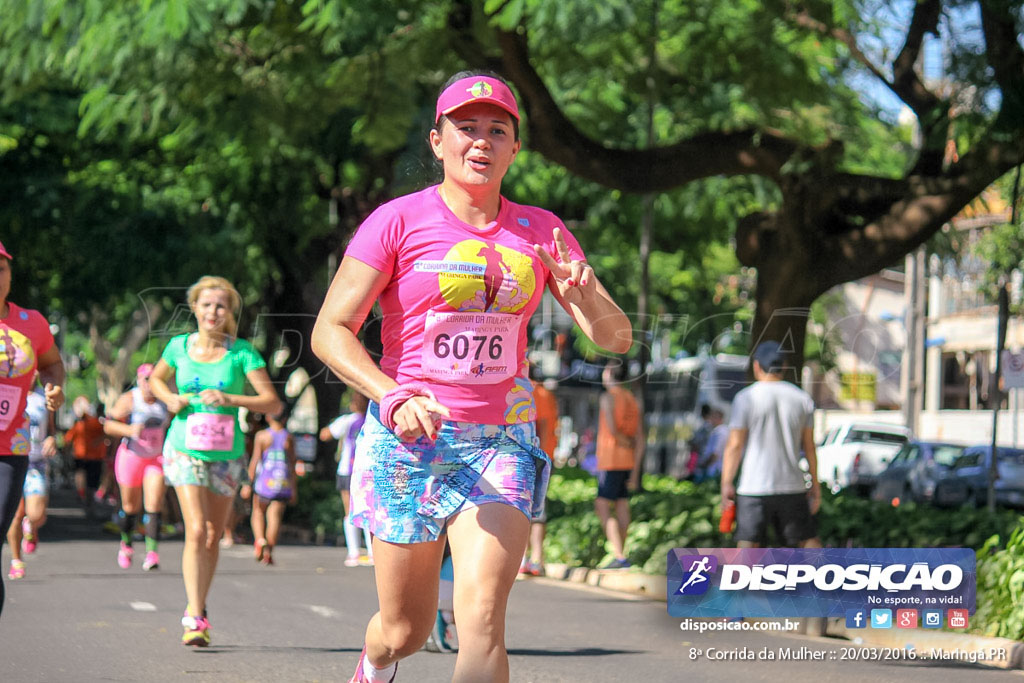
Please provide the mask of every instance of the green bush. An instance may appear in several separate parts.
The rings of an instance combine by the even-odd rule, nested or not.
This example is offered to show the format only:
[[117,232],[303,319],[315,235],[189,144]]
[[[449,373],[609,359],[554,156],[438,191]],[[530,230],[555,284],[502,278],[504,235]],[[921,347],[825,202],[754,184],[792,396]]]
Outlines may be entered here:
[[[1005,536],[1018,525],[1019,514],[1013,511],[1000,509],[994,517],[983,510],[970,508],[944,509],[910,503],[896,507],[849,494],[834,495],[825,491],[818,517],[819,536],[826,547],[969,547],[978,549],[993,535]],[[643,478],[644,492],[631,498],[632,523],[627,538],[626,549],[631,561],[648,573],[665,573],[668,550],[678,547],[734,547],[731,536],[720,534],[717,523],[721,511],[718,482],[680,482],[670,478],[647,475]],[[563,469],[553,474],[548,499],[549,524],[545,555],[547,561],[593,567],[608,559],[603,531],[597,523],[593,505],[596,494],[596,479],[578,470]]]
[[1024,593],[1024,524],[1019,524],[1009,535],[1005,548],[998,549],[1000,535],[992,535],[978,552],[977,572],[978,572],[976,610],[970,624],[970,630],[982,634],[1019,640],[1024,639],[1024,611],[1020,607]]
[[[970,623],[973,632],[1016,639],[1024,639],[1024,611],[1018,607],[1024,599],[1024,520],[1017,511],[999,510],[994,516],[979,508],[942,509],[909,503],[897,507],[847,494],[834,495],[825,491],[818,519],[819,535],[826,547],[969,547],[978,550],[977,610]],[[734,547],[732,536],[719,533],[717,521],[721,510],[718,482],[696,484],[646,474],[643,479],[644,492],[631,497],[632,520],[625,545],[629,559],[646,574],[665,574],[668,551],[680,547]],[[552,474],[548,498],[548,525],[544,551],[546,561],[593,568],[610,559],[605,538],[593,506],[597,491],[596,478],[577,468],[562,468]],[[286,520],[328,536],[342,535],[343,509],[332,479],[300,477],[298,503],[288,509]],[[1005,548],[1000,548],[1000,538],[1008,539]]]
[[341,498],[336,488],[333,478],[329,480],[312,476],[298,477],[298,492],[296,505],[287,507],[285,518],[286,522],[311,529],[318,535],[338,536],[343,533],[343,519],[344,513]]

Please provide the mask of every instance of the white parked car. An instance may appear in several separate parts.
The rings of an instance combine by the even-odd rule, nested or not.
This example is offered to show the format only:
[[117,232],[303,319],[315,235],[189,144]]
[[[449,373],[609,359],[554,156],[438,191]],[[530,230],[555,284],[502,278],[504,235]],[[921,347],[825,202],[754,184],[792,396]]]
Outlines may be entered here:
[[827,484],[833,492],[849,487],[861,493],[867,494],[875,484],[878,476],[910,437],[909,429],[898,425],[854,422],[830,428],[816,447],[819,480]]

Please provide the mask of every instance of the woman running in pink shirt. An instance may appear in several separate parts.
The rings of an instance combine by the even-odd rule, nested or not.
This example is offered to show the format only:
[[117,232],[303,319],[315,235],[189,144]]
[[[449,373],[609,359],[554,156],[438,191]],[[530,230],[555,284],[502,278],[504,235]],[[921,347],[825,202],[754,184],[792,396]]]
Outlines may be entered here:
[[160,533],[162,504],[166,490],[164,478],[162,451],[170,416],[165,404],[157,399],[150,388],[149,378],[153,370],[153,364],[145,363],[137,368],[137,386],[119,397],[104,423],[104,431],[109,436],[122,438],[115,457],[115,476],[120,489],[121,505],[118,516],[121,539],[117,556],[118,567],[130,569],[134,556],[133,537],[139,513],[143,512],[146,554],[142,564],[144,572],[159,568],[158,542]]
[[[313,350],[346,384],[372,400],[358,444],[352,480],[352,519],[372,532],[380,611],[370,620],[353,682],[394,680],[398,660],[420,650],[436,620],[438,582],[446,536],[451,548],[455,577],[454,606],[460,637],[454,680],[508,681],[509,672],[504,640],[506,603],[526,545],[531,519],[542,512],[550,462],[538,445],[534,423],[535,411],[526,358],[528,321],[547,286],[592,341],[614,352],[625,352],[631,345],[631,324],[597,279],[578,244],[559,219],[546,210],[512,203],[500,195],[501,181],[520,148],[518,105],[506,83],[492,74],[463,72],[450,79],[439,96],[429,145],[445,171],[442,183],[384,204],[365,220],[352,240],[320,312],[313,334]],[[356,336],[372,306],[379,300],[383,314],[383,355],[378,368]]]

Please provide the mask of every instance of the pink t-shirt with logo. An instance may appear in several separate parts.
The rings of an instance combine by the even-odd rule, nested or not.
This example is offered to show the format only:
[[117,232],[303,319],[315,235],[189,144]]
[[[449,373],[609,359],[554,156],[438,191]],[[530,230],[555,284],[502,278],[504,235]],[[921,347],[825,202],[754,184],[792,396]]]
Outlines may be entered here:
[[458,219],[439,196],[437,185],[383,204],[364,221],[350,243],[345,254],[393,277],[381,295],[383,356],[380,361],[382,371],[400,383],[420,381],[430,384],[438,400],[449,408],[453,420],[485,424],[513,424],[536,419],[526,358],[528,321],[538,305],[550,273],[531,247],[537,243],[557,255],[552,229],[559,227],[574,259],[585,259],[579,244],[555,215],[540,208],[514,204],[503,197],[497,220],[480,230]]
[[9,312],[6,318],[0,320],[0,456],[29,454],[30,448],[30,422],[25,413],[27,397],[33,386],[39,357],[53,346],[54,340],[46,320],[39,312],[21,307],[8,301]]

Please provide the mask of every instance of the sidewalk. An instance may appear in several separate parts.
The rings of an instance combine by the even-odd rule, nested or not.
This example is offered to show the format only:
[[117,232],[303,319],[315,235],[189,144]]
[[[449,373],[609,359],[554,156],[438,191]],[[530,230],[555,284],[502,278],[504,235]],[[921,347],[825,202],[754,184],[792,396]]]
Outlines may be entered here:
[[[820,619],[809,618],[797,620],[802,623],[797,632],[808,635],[844,638],[861,647],[869,647],[913,650],[920,656],[973,662],[1003,669],[1024,669],[1024,643],[1010,639],[929,629],[847,629],[843,618]],[[549,578],[583,584],[647,597],[653,600],[667,601],[667,584],[665,576],[644,574],[627,570],[603,570],[572,567],[562,564],[546,564],[545,575]]]

